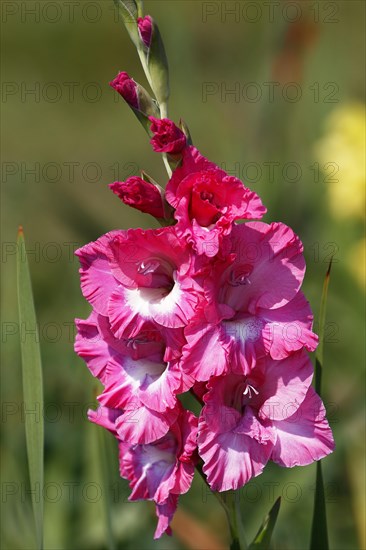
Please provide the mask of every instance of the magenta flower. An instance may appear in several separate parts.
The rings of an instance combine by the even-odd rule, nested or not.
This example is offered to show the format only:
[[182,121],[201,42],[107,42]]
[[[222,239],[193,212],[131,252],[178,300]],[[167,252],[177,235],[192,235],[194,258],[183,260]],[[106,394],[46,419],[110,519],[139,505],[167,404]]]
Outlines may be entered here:
[[[117,430],[121,439],[127,439],[133,443],[148,443],[164,435],[172,423],[176,421],[178,412],[176,395],[188,390],[193,381],[178,368],[174,350],[170,352],[172,359],[167,359],[169,342],[164,341],[162,335],[154,325],[146,323],[143,331],[134,338],[128,339],[117,339],[111,331],[106,317],[92,313],[87,321],[76,320],[78,332],[74,349],[86,362],[92,374],[100,380],[105,389],[98,397],[98,401],[105,407],[122,411]],[[171,345],[182,347],[182,341],[179,342],[179,335],[175,334],[175,339],[171,341]]]
[[275,361],[268,358],[258,363],[249,376],[231,374],[212,380],[209,384],[209,392],[204,396],[205,405],[200,416],[198,441],[200,454],[204,462],[203,470],[212,489],[221,491],[237,489],[262,472],[268,461],[272,460],[283,466],[307,465],[326,456],[334,449],[333,437],[325,416],[325,409],[320,399],[310,385],[313,373],[312,365],[305,352],[299,351],[283,361]]
[[182,164],[175,170],[167,186],[166,195],[168,202],[176,209],[174,216],[177,221],[177,232],[181,238],[187,240],[198,254],[203,254],[212,257],[218,254],[221,244],[222,238],[230,233],[234,220],[261,218],[266,211],[257,195],[245,187],[240,180],[231,176],[201,155],[198,150],[189,145],[183,152]]
[[162,326],[171,328],[184,327],[192,317],[200,300],[200,288],[195,276],[196,264],[195,259],[186,243],[178,238],[174,226],[161,229],[144,231],[139,229],[124,231],[114,231],[76,251],[81,263],[81,285],[84,296],[99,314],[108,317],[112,331],[116,337],[132,337],[139,333],[146,321],[153,321]]
[[153,22],[151,16],[147,15],[148,16],[138,18],[137,21],[139,36],[146,48],[150,48],[151,43],[153,26]]
[[169,524],[176,509],[179,495],[186,493],[189,489],[193,480],[195,465],[197,461],[197,419],[191,412],[182,410],[176,421],[170,428],[167,434],[150,445],[138,445],[132,446],[127,443],[120,442],[120,472],[122,477],[129,480],[132,491],[129,500],[139,500],[143,499],[152,500],[156,503],[158,523],[154,538],[159,538],[164,531],[170,533]]
[[133,109],[138,110],[140,106],[139,103],[138,90],[138,86],[136,82],[125,72],[120,72],[115,78],[114,80],[110,82],[111,87],[115,89]]
[[317,346],[317,337],[312,331],[312,315],[308,303],[299,291],[305,271],[302,243],[285,224],[265,224],[261,222],[248,222],[247,224],[235,225],[226,243],[232,252],[224,259],[213,263],[211,276],[206,279],[206,305],[185,330],[187,344],[183,350],[182,367],[197,380],[203,381],[231,370],[238,373],[249,374],[256,360],[268,354],[275,359],[282,359],[305,346],[311,352]]
[[130,486],[132,490],[129,500],[149,499],[153,500],[158,504],[165,504],[170,494],[184,494],[189,490],[194,474],[194,466],[197,459],[196,451],[197,447],[197,419],[190,411],[181,410],[176,422],[170,428],[166,435],[150,444],[132,446],[128,443],[120,442],[120,469],[122,477],[130,480]]
[[90,410],[88,414],[89,420],[109,430],[119,440],[120,475],[130,481],[130,486],[132,490],[129,500],[133,501],[144,499],[155,501],[158,522],[154,538],[159,538],[164,532],[171,534],[169,525],[177,507],[179,495],[186,493],[189,489],[193,480],[195,465],[198,459],[197,450],[197,419],[191,412],[183,410],[181,405],[175,422],[171,425],[167,433],[150,444],[132,444],[122,441],[116,428],[116,422],[120,418],[121,412],[101,405],[97,411]]
[[124,182],[115,182],[109,186],[116,195],[126,204],[142,212],[147,213],[159,219],[163,219],[165,215],[163,194],[163,190],[158,188],[159,187],[138,177],[134,176],[129,178]]

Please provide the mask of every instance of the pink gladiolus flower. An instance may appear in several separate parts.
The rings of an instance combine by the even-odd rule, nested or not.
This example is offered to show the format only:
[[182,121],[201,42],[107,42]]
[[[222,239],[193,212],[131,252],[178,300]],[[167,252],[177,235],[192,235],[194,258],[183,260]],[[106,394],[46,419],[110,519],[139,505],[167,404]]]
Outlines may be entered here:
[[137,83],[125,72],[120,72],[114,80],[110,82],[111,87],[115,89],[124,99],[131,107],[137,110],[139,109],[138,88]]
[[[108,319],[93,312],[87,321],[76,320],[78,331],[74,349],[86,362],[92,374],[100,380],[104,386],[104,390],[98,398],[103,407],[122,411],[116,428],[121,439],[126,439],[132,443],[149,443],[164,435],[172,423],[176,421],[178,413],[176,394],[188,391],[194,380],[184,374],[178,367],[173,351],[169,350],[169,341],[165,342],[162,335],[154,325],[146,323],[142,331],[133,339],[117,339],[110,330]],[[182,347],[181,333],[173,330],[168,334],[172,346]],[[165,358],[171,354],[171,360]]]
[[198,459],[197,450],[197,419],[191,412],[180,409],[176,420],[164,436],[149,444],[134,445],[121,441],[115,425],[122,412],[102,405],[96,411],[92,410],[88,411],[89,420],[107,429],[119,440],[120,472],[122,477],[129,480],[132,491],[129,500],[149,499],[155,502],[158,522],[154,538],[159,538],[163,533],[172,534],[169,526],[177,507],[179,495],[186,493],[189,489],[193,479],[195,465]]
[[149,445],[138,445],[132,446],[127,443],[120,442],[120,472],[122,477],[129,480],[132,491],[129,500],[137,500],[144,499],[153,500],[156,504],[157,515],[159,520],[154,538],[158,538],[165,532],[170,533],[169,524],[176,509],[179,495],[186,493],[189,489],[193,480],[195,464],[197,460],[197,419],[191,412],[182,410],[176,421],[165,436]]
[[282,361],[274,361],[268,358],[257,364],[248,377],[232,374],[212,380],[209,384],[209,392],[204,396],[205,405],[200,416],[198,442],[200,455],[204,462],[203,470],[212,489],[222,491],[239,488],[249,481],[252,477],[260,474],[268,461],[272,460],[283,466],[307,465],[328,455],[334,448],[332,433],[325,417],[325,410],[321,400],[310,385],[313,372],[312,365],[306,353],[301,351]]
[[155,136],[151,139],[151,143],[155,152],[165,152],[171,155],[180,155],[186,146],[186,137],[182,131],[169,119],[160,119],[150,116],[149,119],[151,122],[151,130]]
[[159,219],[163,219],[165,217],[163,196],[162,191],[155,185],[146,181],[139,177],[134,176],[129,178],[124,182],[115,182],[109,186],[116,195],[126,204],[145,213],[147,213]]
[[177,229],[179,236],[191,243],[198,254],[203,254],[212,257],[218,254],[223,237],[231,232],[232,225],[235,220],[261,218],[266,211],[260,199],[255,193],[244,187],[241,181],[227,173],[201,155],[198,150],[189,145],[183,152],[182,164],[174,172],[167,186],[166,193],[167,200],[176,210],[174,216],[178,222]]
[[147,15],[148,16],[138,18],[137,21],[139,35],[146,48],[150,48],[152,36],[152,26],[153,24],[151,16]]
[[178,238],[174,226],[160,229],[143,231],[139,229],[124,231],[114,231],[76,251],[81,263],[81,285],[84,296],[99,314],[108,317],[112,331],[117,338],[134,337],[140,332],[146,321],[152,321],[163,327],[176,328],[185,326],[193,316],[201,295],[200,287],[196,274],[196,261],[187,244]]
[[206,280],[206,306],[185,329],[187,344],[183,351],[182,368],[197,380],[204,381],[227,372],[230,367],[233,372],[248,374],[257,360],[267,354],[276,359],[281,359],[304,347],[313,352],[317,344],[317,337],[312,331],[312,315],[308,303],[299,291],[305,270],[302,244],[289,227],[279,223],[268,225],[259,221],[234,226],[229,239],[231,254],[224,260],[214,262],[211,277]]

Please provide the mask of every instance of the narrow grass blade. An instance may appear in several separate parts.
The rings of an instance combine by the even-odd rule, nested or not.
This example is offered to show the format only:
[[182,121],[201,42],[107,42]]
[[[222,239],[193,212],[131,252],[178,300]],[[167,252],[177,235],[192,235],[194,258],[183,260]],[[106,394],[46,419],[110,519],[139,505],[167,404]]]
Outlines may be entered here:
[[248,550],[268,550],[270,546],[270,542],[279,512],[281,500],[280,496],[276,501],[266,517],[263,522],[258,532],[253,541],[249,546]]
[[[314,502],[314,508],[312,524],[310,550],[317,550],[320,548],[323,550],[328,550],[329,548],[327,527],[326,508],[325,496],[323,479],[321,462],[319,461],[316,466],[316,482]],[[320,396],[321,390],[321,386],[323,363],[324,335],[325,330],[326,310],[328,290],[332,262],[331,258],[324,281],[321,300],[319,316],[319,343],[316,354],[315,361],[315,389]]]
[[42,371],[38,331],[34,306],[32,288],[23,232],[19,227],[18,237],[17,260],[17,275],[18,297],[19,321],[21,341],[22,374],[23,382],[23,397],[24,403],[26,440],[30,482],[38,548],[43,548],[43,502],[44,460],[44,435],[43,412],[43,394]]
[[108,550],[116,550],[117,545],[116,544],[113,531],[112,516],[112,505],[111,490],[113,479],[109,466],[110,460],[109,461],[110,447],[110,434],[100,427],[96,427],[98,438],[98,447],[100,459],[102,488],[104,497],[105,516],[107,540],[108,544],[107,543]]
[[319,342],[315,358],[315,388],[316,392],[320,395],[321,391],[321,383],[323,363],[324,337],[325,329],[326,313],[326,309],[328,290],[329,283],[330,279],[330,275],[332,264],[332,259],[331,259],[326,273],[323,285],[320,308],[319,317]]

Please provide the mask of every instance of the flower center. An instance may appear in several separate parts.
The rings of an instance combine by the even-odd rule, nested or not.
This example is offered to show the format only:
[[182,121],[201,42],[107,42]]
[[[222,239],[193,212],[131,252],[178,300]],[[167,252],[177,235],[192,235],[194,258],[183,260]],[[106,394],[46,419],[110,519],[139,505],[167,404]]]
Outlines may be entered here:
[[[161,295],[165,296],[170,293],[174,285],[174,267],[166,259],[151,257],[150,258],[146,258],[140,261],[136,265],[136,278],[137,286],[141,289],[155,290],[159,289]],[[156,292],[152,292],[154,299]]]
[[213,199],[214,197],[213,193],[207,191],[203,191],[200,193],[200,197],[203,201],[207,201],[211,203],[211,204],[213,203]]
[[139,274],[146,275],[152,273],[153,273],[160,267],[160,263],[159,260],[153,259],[149,260],[144,260],[139,263],[137,270]]
[[243,392],[243,394],[244,398],[248,398],[250,399],[254,396],[259,394],[259,392],[253,385],[249,384],[247,384]]
[[248,264],[243,264],[245,265],[240,265],[233,268],[230,273],[228,282],[230,286],[236,287],[239,286],[251,284],[249,277],[254,267]]

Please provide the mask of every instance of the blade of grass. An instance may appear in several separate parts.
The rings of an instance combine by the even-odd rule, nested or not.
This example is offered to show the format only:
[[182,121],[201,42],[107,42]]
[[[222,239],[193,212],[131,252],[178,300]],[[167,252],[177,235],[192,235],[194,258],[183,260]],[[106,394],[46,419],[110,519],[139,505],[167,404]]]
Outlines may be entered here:
[[[314,506],[311,535],[310,550],[317,550],[320,548],[323,550],[328,550],[329,548],[327,525],[325,494],[321,462],[318,461],[316,467],[316,482],[314,502]],[[324,339],[327,299],[331,268],[332,264],[331,258],[324,280],[319,315],[319,344],[316,352],[315,361],[315,390],[320,395],[321,391],[321,387],[323,363]]]
[[248,550],[268,550],[273,531],[275,526],[279,511],[281,502],[281,497],[278,497],[268,514],[264,520],[258,532],[253,541],[249,546]]
[[103,489],[105,513],[106,531],[108,544],[108,550],[116,550],[116,544],[113,531],[112,516],[112,504],[111,489],[113,481],[109,466],[110,443],[109,437],[112,437],[106,431],[100,427],[96,427],[98,438],[98,445],[101,469],[101,478],[103,486]]
[[35,522],[37,546],[41,550],[43,546],[43,501],[44,463],[44,435],[43,412],[43,388],[41,359],[38,330],[36,320],[31,281],[23,231],[20,226],[18,233],[17,248],[17,278],[18,300],[19,320],[21,343],[22,370],[26,441],[32,501]]
[[323,364],[324,337],[325,329],[326,313],[326,309],[328,290],[330,278],[330,274],[332,265],[333,258],[331,258],[324,280],[322,293],[320,306],[319,319],[319,343],[316,351],[315,360],[315,388],[316,392],[320,395],[321,391],[321,383]]

